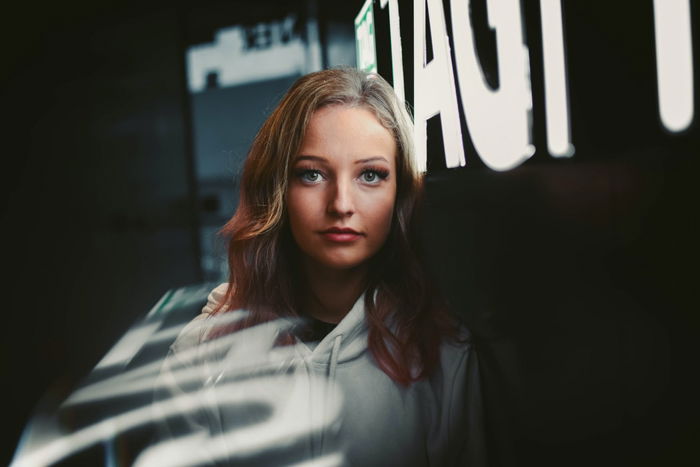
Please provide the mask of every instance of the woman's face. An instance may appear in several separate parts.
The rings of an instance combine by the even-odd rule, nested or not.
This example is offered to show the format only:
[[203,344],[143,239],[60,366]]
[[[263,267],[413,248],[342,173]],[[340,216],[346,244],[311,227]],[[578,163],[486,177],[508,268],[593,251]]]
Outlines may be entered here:
[[396,167],[397,147],[391,133],[383,127],[371,111],[365,108],[333,105],[318,109],[312,116],[298,154],[292,163],[287,195],[288,216],[293,237],[306,259],[318,265],[334,269],[348,269],[363,265],[381,248],[389,234],[396,197]]

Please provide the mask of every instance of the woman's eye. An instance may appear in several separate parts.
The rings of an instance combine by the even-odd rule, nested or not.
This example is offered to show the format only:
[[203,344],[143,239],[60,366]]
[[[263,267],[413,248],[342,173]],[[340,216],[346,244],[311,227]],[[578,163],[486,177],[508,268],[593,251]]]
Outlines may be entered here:
[[315,183],[321,180],[322,178],[320,171],[316,170],[303,170],[298,173],[298,177],[304,182],[311,183]]
[[381,172],[377,170],[371,169],[370,170],[366,170],[362,172],[361,177],[362,181],[369,184],[376,184],[388,177],[388,172]]

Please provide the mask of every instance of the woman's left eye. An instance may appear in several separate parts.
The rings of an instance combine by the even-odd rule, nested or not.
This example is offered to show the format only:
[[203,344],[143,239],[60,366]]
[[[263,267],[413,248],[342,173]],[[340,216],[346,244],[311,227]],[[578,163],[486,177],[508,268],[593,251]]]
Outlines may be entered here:
[[367,169],[362,172],[360,177],[363,182],[370,184],[378,184],[381,180],[386,179],[388,175],[388,171],[382,171],[374,169]]

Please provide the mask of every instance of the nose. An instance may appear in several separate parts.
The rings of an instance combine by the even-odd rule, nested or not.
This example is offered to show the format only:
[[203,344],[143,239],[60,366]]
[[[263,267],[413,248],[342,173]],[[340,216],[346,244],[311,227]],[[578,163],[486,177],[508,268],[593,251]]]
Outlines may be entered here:
[[340,217],[348,217],[353,215],[355,211],[354,195],[352,181],[337,180],[331,191],[327,210],[329,214]]

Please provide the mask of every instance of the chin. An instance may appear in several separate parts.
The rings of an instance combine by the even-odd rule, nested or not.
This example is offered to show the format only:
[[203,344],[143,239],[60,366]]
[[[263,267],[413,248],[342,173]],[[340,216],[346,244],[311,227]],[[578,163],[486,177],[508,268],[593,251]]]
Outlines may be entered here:
[[366,263],[366,258],[350,258],[336,257],[334,258],[317,258],[317,261],[324,266],[330,269],[343,270],[347,270],[355,268],[362,265]]

